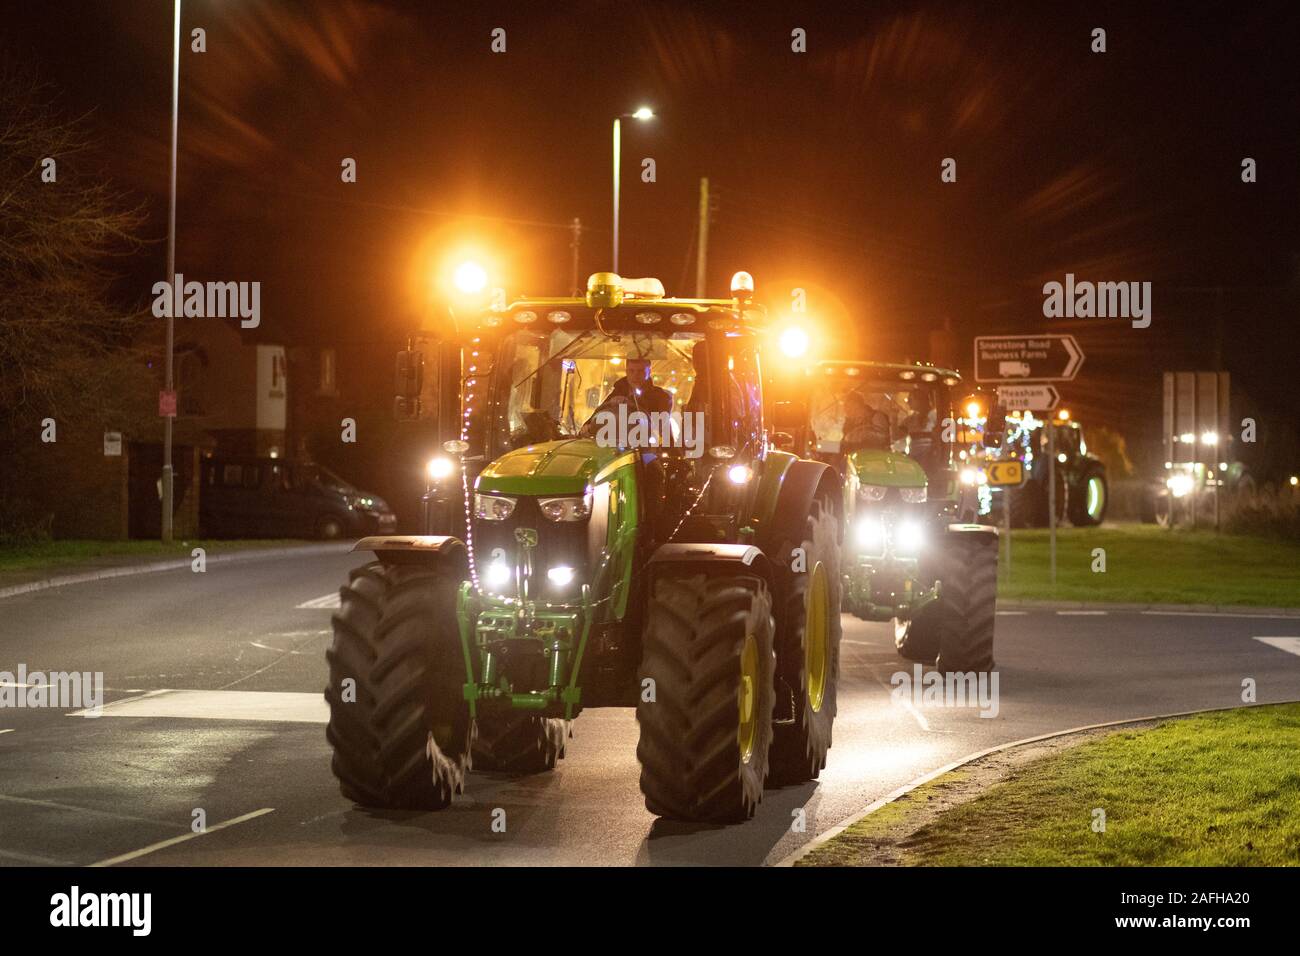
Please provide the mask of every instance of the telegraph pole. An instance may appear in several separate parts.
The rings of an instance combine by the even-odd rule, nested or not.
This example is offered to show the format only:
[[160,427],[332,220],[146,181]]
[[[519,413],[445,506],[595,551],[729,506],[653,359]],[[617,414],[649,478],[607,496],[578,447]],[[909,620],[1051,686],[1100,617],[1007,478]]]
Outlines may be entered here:
[[[174,0],[174,36],[172,78],[172,114],[167,255],[167,282],[174,287],[175,281],[175,240],[179,73],[181,0]],[[164,416],[164,447],[163,451],[161,537],[162,543],[171,543],[173,536],[173,492],[174,476],[172,458],[174,412]],[[174,307],[168,310],[166,331],[165,391],[171,394],[174,390],[173,363],[174,339]]]
[[708,236],[710,212],[709,207],[709,184],[708,177],[700,178],[699,193],[699,214],[696,283],[695,294],[697,298],[705,298]]

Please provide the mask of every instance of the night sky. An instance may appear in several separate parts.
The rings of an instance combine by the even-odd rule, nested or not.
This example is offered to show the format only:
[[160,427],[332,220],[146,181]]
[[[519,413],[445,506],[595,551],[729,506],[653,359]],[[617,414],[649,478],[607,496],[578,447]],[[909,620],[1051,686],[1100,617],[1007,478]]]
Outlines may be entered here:
[[[746,268],[775,303],[799,285],[837,342],[877,358],[925,357],[928,331],[950,321],[967,356],[974,333],[1073,331],[1089,356],[1081,379],[1062,391],[1076,416],[1120,429],[1136,447],[1158,436],[1160,370],[1224,365],[1273,426],[1294,432],[1300,410],[1294,325],[1300,310],[1300,8],[1295,4],[728,4],[271,2],[267,0],[184,0],[177,267],[190,278],[261,280],[264,340],[329,344],[360,354],[389,346],[430,307],[430,273],[448,251],[468,242],[499,251],[500,282],[512,293],[561,294],[569,290],[569,219],[583,220],[582,275],[610,265],[610,120],[645,103],[659,114],[651,123],[624,122],[622,273],[660,276],[670,293],[693,294],[697,179],[708,176],[718,196],[710,249],[709,293],[723,295],[730,272]],[[123,301],[141,305],[164,271],[172,6],[169,0],[8,3],[1,45],[52,85],[66,114],[88,114],[98,147],[82,158],[149,207],[151,247],[123,269]],[[1153,326],[1142,331],[1118,319],[1044,320],[1041,286],[1070,272],[1084,280],[1153,282]],[[357,366],[374,391],[391,392],[389,361]],[[358,183],[340,183],[340,159],[358,159]],[[207,53],[188,52],[188,32],[206,28]],[[640,159],[656,159],[658,182],[639,182]],[[1090,52],[1092,28],[1107,29],[1107,53]],[[492,28],[507,30],[507,53],[489,51]],[[1242,158],[1258,161],[1258,183],[1241,182]],[[939,181],[944,157],[957,159],[957,183]],[[793,28],[807,30],[808,53],[791,52]]]

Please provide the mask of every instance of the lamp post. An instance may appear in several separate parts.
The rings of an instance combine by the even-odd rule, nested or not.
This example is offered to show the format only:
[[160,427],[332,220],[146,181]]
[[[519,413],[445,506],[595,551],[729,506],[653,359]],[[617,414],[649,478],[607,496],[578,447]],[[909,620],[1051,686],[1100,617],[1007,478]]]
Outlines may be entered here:
[[[172,75],[172,97],[169,207],[166,275],[169,284],[175,283],[175,243],[178,113],[178,93],[181,23],[181,0],[174,0],[174,33]],[[170,543],[173,538],[173,480],[174,476],[172,460],[173,428],[174,415],[164,415],[164,449],[163,453],[161,537],[163,543]],[[174,326],[173,309],[168,309],[166,323],[165,391],[171,393],[174,388],[173,365],[174,339]]]
[[613,120],[613,253],[612,272],[619,272],[619,220],[621,141],[621,118],[628,117],[643,121],[651,120],[655,115],[651,109],[643,106],[632,113],[622,114]]

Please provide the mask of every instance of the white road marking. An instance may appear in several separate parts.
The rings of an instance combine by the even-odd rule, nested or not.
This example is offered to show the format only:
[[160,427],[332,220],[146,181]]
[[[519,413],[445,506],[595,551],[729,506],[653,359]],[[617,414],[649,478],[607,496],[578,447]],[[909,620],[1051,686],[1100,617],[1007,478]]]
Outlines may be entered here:
[[48,857],[26,854],[0,848],[0,858],[9,859],[21,863],[48,866],[72,866],[72,863]]
[[1281,637],[1255,637],[1254,639],[1283,651],[1300,656],[1300,637],[1288,636]]
[[1060,616],[1106,616],[1109,612],[1102,610],[1057,610],[1055,613]]
[[274,811],[274,808],[263,808],[208,827],[200,832],[190,832],[114,857],[91,864],[91,868],[102,868],[133,860],[162,849],[254,819]]
[[269,645],[256,641],[247,642],[254,647],[275,652],[282,654],[299,655],[304,653],[296,650],[287,650]]
[[[132,717],[251,721],[263,721],[325,724],[328,720],[328,706],[321,693],[189,690],[166,689],[152,692],[143,696],[114,702],[103,706],[98,719],[113,717]],[[89,712],[82,710],[68,715],[90,717]]]
[[1024,616],[1029,612],[1021,610],[1000,610],[995,612],[997,616]]
[[1279,620],[1295,619],[1296,614],[1284,614],[1278,615],[1245,613],[1188,611],[1145,610],[1138,613],[1147,615],[1164,616],[1185,616],[1208,617],[1243,618]]
[[340,607],[340,598],[339,593],[335,592],[302,603],[296,606],[297,609],[336,609]]
[[14,732],[14,728],[10,728],[6,729],[0,729],[0,734],[4,734]]
[[85,814],[107,817],[118,820],[123,820],[171,828],[181,828],[176,822],[159,820],[51,801],[0,794],[0,802],[68,811]]

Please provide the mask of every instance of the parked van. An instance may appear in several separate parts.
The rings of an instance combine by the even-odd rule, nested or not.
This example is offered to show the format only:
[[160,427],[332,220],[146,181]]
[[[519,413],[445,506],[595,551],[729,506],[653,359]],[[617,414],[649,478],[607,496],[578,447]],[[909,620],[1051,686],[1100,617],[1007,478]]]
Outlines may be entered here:
[[284,459],[252,457],[213,457],[201,462],[200,521],[206,537],[307,537],[328,539],[394,532],[397,519],[385,501],[379,497],[360,490],[319,464]]

